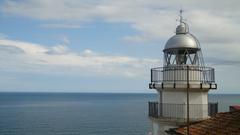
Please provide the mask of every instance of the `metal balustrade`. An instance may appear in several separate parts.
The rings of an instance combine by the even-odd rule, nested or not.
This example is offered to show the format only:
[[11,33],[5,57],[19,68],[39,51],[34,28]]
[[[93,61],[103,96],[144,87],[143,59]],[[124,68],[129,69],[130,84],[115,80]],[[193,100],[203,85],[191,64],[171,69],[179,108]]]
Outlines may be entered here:
[[[149,107],[149,117],[159,118],[178,119],[187,119],[187,104],[176,104],[160,103],[160,104],[157,102],[150,102],[148,103]],[[199,119],[206,118],[209,116],[214,116],[218,111],[218,103],[211,103],[207,104],[189,104],[190,112],[190,119]]]
[[151,71],[151,82],[154,83],[160,83],[169,82],[173,83],[180,82],[187,82],[187,75],[189,76],[189,80],[190,84],[191,82],[210,83],[214,83],[215,81],[215,79],[214,68],[208,67],[195,66],[183,65],[176,65],[172,66],[162,67],[152,68]]

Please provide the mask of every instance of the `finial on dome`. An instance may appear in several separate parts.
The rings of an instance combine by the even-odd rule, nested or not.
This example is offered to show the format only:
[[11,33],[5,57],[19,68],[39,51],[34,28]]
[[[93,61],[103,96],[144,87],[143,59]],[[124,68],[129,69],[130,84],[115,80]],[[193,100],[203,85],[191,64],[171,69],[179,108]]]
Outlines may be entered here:
[[181,8],[179,12],[181,13],[179,14],[180,20],[179,19],[180,23],[177,27],[176,30],[176,34],[184,34],[188,33],[189,29],[188,31],[188,26],[183,20],[183,15],[182,17],[183,11]]
[[183,15],[182,17],[183,10],[181,8],[179,12],[180,12],[180,16],[179,14],[180,18],[180,23],[184,22],[183,21]]

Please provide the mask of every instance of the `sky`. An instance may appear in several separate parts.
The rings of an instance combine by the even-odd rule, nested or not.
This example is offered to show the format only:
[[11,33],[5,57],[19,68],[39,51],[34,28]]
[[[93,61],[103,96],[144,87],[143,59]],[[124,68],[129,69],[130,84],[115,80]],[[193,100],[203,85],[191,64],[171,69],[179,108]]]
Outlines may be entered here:
[[239,7],[240,3],[238,0],[231,0],[227,1],[223,0],[168,0],[170,1],[162,0],[0,0],[0,91],[9,92],[112,92],[120,93],[125,92],[155,92],[147,87],[150,80],[150,69],[154,67],[162,66],[163,55],[162,51],[167,40],[174,35],[180,8],[184,10],[183,15],[190,28],[190,32],[197,37],[200,42],[206,65],[215,68],[218,90],[213,93],[240,93],[240,85],[239,81],[240,73],[240,18],[240,11]]

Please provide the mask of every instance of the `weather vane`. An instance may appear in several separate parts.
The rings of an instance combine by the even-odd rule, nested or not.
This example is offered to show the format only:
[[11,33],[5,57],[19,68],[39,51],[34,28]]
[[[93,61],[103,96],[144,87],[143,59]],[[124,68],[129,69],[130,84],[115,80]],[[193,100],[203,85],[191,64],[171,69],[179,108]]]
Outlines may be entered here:
[[180,16],[179,14],[180,18],[180,23],[184,22],[183,21],[183,18],[182,13],[183,15],[183,11],[184,10],[180,9]]

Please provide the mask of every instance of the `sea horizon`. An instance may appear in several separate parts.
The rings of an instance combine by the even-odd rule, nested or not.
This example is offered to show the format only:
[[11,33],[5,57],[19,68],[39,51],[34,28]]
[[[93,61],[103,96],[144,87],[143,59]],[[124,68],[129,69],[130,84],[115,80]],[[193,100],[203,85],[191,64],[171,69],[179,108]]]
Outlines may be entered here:
[[[86,92],[82,91],[84,92],[74,91],[65,91],[67,92],[63,91],[0,91],[0,93],[67,93],[65,94],[70,93],[74,93],[72,94],[77,93],[75,94],[79,93],[82,94],[80,93],[85,94],[157,94],[157,92],[112,92],[114,91],[108,92],[90,92],[92,91],[88,92]],[[213,93],[209,92],[211,93],[207,93],[211,95],[218,94],[228,94],[226,95],[230,94],[228,95],[235,94],[240,94],[240,93],[230,93],[232,92],[228,93]]]

